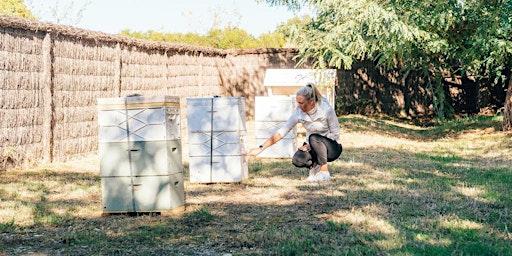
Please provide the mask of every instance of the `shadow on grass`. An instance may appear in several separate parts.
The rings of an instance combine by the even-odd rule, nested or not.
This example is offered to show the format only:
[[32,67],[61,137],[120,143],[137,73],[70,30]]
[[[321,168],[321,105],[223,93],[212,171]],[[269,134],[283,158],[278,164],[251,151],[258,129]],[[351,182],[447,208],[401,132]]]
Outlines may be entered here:
[[[62,221],[42,222],[25,228],[17,227],[0,232],[1,250],[8,254],[27,248],[34,252],[92,254],[108,254],[143,255],[168,253],[202,255],[229,253],[248,255],[339,255],[396,254],[447,255],[455,252],[472,255],[504,255],[512,253],[510,235],[507,230],[512,217],[509,211],[512,200],[509,192],[512,176],[509,169],[502,168],[489,170],[453,167],[453,161],[442,161],[433,166],[424,163],[424,157],[418,157],[416,168],[397,162],[384,168],[377,163],[367,163],[369,169],[351,168],[342,170],[342,159],[333,165],[333,182],[325,184],[302,184],[297,186],[299,192],[288,192],[280,196],[284,202],[289,198],[300,198],[283,204],[239,202],[235,203],[205,202],[196,210],[179,217],[171,218],[160,216],[112,216],[100,218],[78,218],[71,215],[60,215]],[[283,171],[289,163],[288,159],[267,163],[257,163],[259,170],[252,175],[259,178],[281,177],[292,181],[303,178],[300,173]],[[203,194],[229,196],[262,184],[220,184],[200,186],[199,190],[187,193],[187,197],[195,197]],[[93,174],[31,174],[24,177],[61,179],[68,183],[80,183],[98,186],[98,177]],[[61,201],[27,200],[23,204],[41,204],[45,210],[39,212],[41,218],[55,215],[53,209],[66,205],[71,208],[84,207],[84,202],[69,200]],[[41,193],[52,193],[48,187],[39,187]],[[391,155],[402,155],[408,152],[393,151]],[[368,150],[364,153],[377,154],[381,152]],[[20,200],[11,196],[2,200]],[[379,170],[375,174],[370,169]]]
[[502,131],[502,117],[498,116],[481,116],[469,118],[462,118],[435,123],[431,122],[419,126],[414,122],[403,122],[405,120],[389,118],[373,118],[354,115],[339,118],[341,126],[344,130],[348,130],[360,132],[375,132],[376,130],[380,133],[400,138],[405,138],[423,141],[429,141],[449,136],[456,135],[461,132],[466,132],[479,129],[494,129],[494,131]]
[[[453,155],[445,156],[440,152],[416,154],[398,149],[355,148],[344,152],[340,158],[331,165],[332,182],[320,184],[301,183],[308,171],[292,167],[289,159],[250,161],[250,179],[257,180],[239,184],[217,184],[197,186],[186,192],[187,198],[192,199],[210,195],[218,199],[201,201],[199,205],[187,205],[188,210],[183,216],[113,216],[98,218],[78,218],[74,211],[90,202],[100,204],[98,197],[86,202],[78,200],[47,200],[54,189],[43,182],[50,180],[82,186],[100,186],[99,176],[90,173],[56,172],[44,170],[40,173],[22,173],[18,175],[0,174],[0,203],[15,201],[24,205],[40,205],[33,214],[40,214],[38,223],[25,227],[6,221],[0,224],[0,251],[7,255],[35,253],[88,255],[92,254],[155,255],[221,255],[228,252],[238,255],[512,255],[512,236],[508,228],[512,226],[512,175],[510,161],[483,157],[471,158]],[[273,178],[288,181],[291,189],[283,190],[276,201],[270,198],[256,202],[249,200],[221,200],[242,193],[254,193],[255,198],[281,188],[264,180]],[[18,182],[22,183],[40,197],[28,198],[21,193],[8,193],[3,186]],[[389,124],[377,122],[388,133],[424,137],[415,131]],[[69,214],[55,212],[66,205],[70,210]],[[58,216],[60,220],[50,221],[47,216]],[[431,138],[442,137],[443,133],[435,132]],[[482,165],[478,162],[493,162],[491,166]]]

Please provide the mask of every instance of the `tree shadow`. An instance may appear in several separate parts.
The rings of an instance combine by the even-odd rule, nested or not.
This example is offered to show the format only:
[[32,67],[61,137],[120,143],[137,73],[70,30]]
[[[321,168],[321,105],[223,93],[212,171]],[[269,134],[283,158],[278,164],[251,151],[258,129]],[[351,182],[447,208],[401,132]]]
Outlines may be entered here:
[[[161,215],[115,215],[104,217],[81,217],[73,210],[91,203],[99,205],[94,209],[101,211],[99,195],[89,195],[96,198],[47,200],[47,195],[53,193],[53,188],[44,182],[55,181],[60,184],[76,184],[86,187],[99,186],[100,178],[96,173],[58,172],[46,170],[15,175],[0,174],[0,195],[3,201],[15,201],[24,205],[39,204],[39,209],[32,214],[40,214],[40,221],[32,225],[8,227],[8,223],[0,224],[0,251],[9,255],[33,252],[52,254],[104,254],[147,255],[151,254],[216,255],[226,253],[245,255],[386,255],[391,254],[420,255],[445,255],[458,254],[481,255],[510,255],[512,251],[512,237],[507,228],[511,226],[512,176],[510,159],[497,159],[485,156],[444,156],[441,152],[413,153],[403,149],[361,148],[346,148],[340,159],[331,164],[332,182],[313,184],[301,181],[307,174],[307,170],[293,167],[288,159],[270,159],[249,161],[249,180],[237,183],[186,185],[186,210],[183,215],[170,217]],[[41,196],[37,198],[23,198],[21,194],[9,193],[1,187],[15,182],[33,182],[37,185],[28,186]],[[382,121],[370,121],[390,134],[408,134],[425,138],[415,131]],[[362,119],[354,124],[368,130],[366,120]],[[57,208],[66,208],[69,212],[55,212]],[[240,195],[247,195],[239,200],[232,200]],[[276,179],[284,183],[269,182]]]
[[339,118],[342,129],[361,132],[372,132],[379,131],[380,134],[392,136],[399,138],[404,138],[422,141],[430,141],[450,136],[456,137],[462,133],[477,130],[488,129],[492,129],[493,132],[502,130],[502,118],[494,116],[480,116],[473,118],[463,118],[440,122],[435,122],[435,120],[429,120],[428,123],[417,123],[417,121],[409,121],[401,119],[389,117],[372,118],[363,116],[352,115]]

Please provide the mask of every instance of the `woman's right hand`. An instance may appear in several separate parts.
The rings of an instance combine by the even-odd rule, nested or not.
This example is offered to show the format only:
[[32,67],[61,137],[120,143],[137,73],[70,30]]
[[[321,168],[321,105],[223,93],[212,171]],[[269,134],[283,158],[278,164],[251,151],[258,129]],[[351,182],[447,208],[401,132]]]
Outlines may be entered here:
[[243,156],[255,156],[259,154],[259,152],[260,154],[262,150],[258,147],[257,148],[253,148],[249,149],[249,151]]

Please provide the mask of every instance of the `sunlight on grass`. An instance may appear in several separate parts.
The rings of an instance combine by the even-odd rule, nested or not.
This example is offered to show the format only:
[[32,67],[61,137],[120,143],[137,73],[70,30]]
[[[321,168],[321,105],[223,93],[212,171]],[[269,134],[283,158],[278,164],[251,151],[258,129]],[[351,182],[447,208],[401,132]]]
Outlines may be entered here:
[[294,167],[288,159],[252,159],[249,163],[249,178],[239,183],[196,184],[185,181],[186,208],[180,216],[149,215],[141,216],[102,216],[102,194],[97,155],[88,157],[84,160],[45,166],[35,170],[18,170],[0,173],[0,250],[7,255],[99,255],[139,254],[144,255],[224,255],[512,255],[511,213],[512,139],[499,132],[492,132],[487,126],[495,126],[496,122],[490,119],[468,119],[421,127],[395,120],[354,116],[341,120],[344,151],[339,159],[329,164],[332,180],[325,183],[313,184],[306,181],[308,170]]
[[[353,209],[350,211],[340,211],[333,213],[330,220],[338,223],[346,223],[350,224],[351,228],[359,232],[370,234],[374,234],[378,233],[388,235],[397,235],[399,232],[392,224],[385,220],[379,217],[373,216],[374,214],[373,212],[367,213],[359,210]],[[383,211],[383,209],[372,209],[375,211]],[[376,208],[377,206],[371,207]]]
[[24,214],[23,213],[24,208],[20,207],[21,205],[20,203],[15,201],[7,202],[2,202],[0,199],[0,202],[2,206],[0,209],[0,222],[6,222],[10,220],[12,220],[16,223],[20,223],[21,219],[19,219],[19,217]]
[[258,204],[262,202],[266,204],[287,205],[295,203],[302,198],[292,196],[299,194],[297,188],[294,186],[289,186],[295,182],[282,183],[285,181],[274,178],[263,178],[261,179],[255,179],[250,182],[254,185],[242,190],[238,190],[237,184],[228,185],[224,184],[216,184],[204,185],[196,184],[194,188],[190,187],[190,190],[203,188],[207,187],[212,190],[223,191],[222,193],[206,193],[200,196],[188,199],[188,202],[192,203],[205,201],[213,203],[218,202],[224,202],[236,204],[244,203],[245,204]]
[[444,247],[449,246],[453,243],[450,239],[446,238],[440,238],[438,234],[430,234],[420,233],[422,234],[417,234],[414,238],[414,240],[423,243],[433,246],[442,246]]
[[397,191],[404,188],[403,187],[396,184],[383,183],[381,182],[376,181],[372,182],[368,182],[370,183],[366,184],[365,189],[372,191],[391,190],[397,190]]
[[0,201],[0,205],[3,205],[0,208],[0,223],[9,220],[13,220],[16,225],[25,226],[30,225],[34,223],[33,212],[33,205],[24,201],[20,200],[12,200],[7,201]]
[[390,250],[402,247],[404,242],[400,236],[400,232],[388,221],[380,217],[379,213],[386,210],[373,205],[360,210],[354,209],[347,211],[343,210],[341,211],[337,211],[328,216],[322,216],[335,223],[345,224],[353,230],[358,233],[364,234],[368,238],[363,238],[367,243],[371,243],[367,240],[372,240],[372,244],[383,250]]
[[354,167],[365,167],[365,164],[361,162],[357,162],[353,159],[349,159],[348,161],[344,163],[345,166],[353,168]]
[[448,216],[448,217],[440,219],[439,221],[439,225],[444,228],[449,229],[466,229],[479,230],[483,229],[483,225],[479,223],[477,223],[473,221],[462,219],[457,218],[459,217],[453,216]]
[[[0,221],[11,218],[21,227],[33,225],[36,223],[44,224],[49,223],[59,223],[68,219],[72,216],[99,216],[101,207],[100,197],[101,191],[100,184],[97,183],[91,186],[86,182],[83,184],[76,183],[71,180],[66,180],[63,182],[56,171],[45,167],[42,169],[30,169],[20,173],[19,176],[8,176],[11,181],[3,185],[2,197],[11,199],[5,202],[0,201]],[[56,164],[55,169],[60,168],[61,164]],[[83,204],[77,208],[76,203]]]
[[478,186],[469,187],[463,184],[462,185],[454,186],[453,185],[452,190],[456,193],[460,194],[467,197],[479,202],[488,203],[491,201],[483,197],[487,193],[483,187],[480,186],[476,187]]

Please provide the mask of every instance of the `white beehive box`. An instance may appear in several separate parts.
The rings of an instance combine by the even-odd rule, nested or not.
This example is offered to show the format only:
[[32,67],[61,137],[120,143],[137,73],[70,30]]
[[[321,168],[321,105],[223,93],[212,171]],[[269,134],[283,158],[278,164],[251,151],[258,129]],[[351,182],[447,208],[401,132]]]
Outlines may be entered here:
[[255,121],[287,121],[291,114],[295,111],[297,106],[296,103],[295,96],[275,95],[277,96],[255,96]]
[[204,183],[221,183],[240,182],[248,178],[248,163],[244,156],[204,156],[200,157],[189,157],[190,179],[191,182]]
[[184,205],[184,192],[182,154],[181,150],[180,117],[179,97],[173,96],[135,96],[122,98],[98,98],[98,142],[99,140],[98,151],[100,159],[100,170],[102,190],[103,213],[124,212],[157,211],[171,210]]
[[[296,102],[294,96],[281,96],[255,96],[255,135],[256,145],[261,145],[279,129],[284,125],[290,116],[296,109]],[[266,149],[258,155],[258,157],[267,158],[292,158],[297,148],[297,129],[295,126],[287,135],[278,142]]]
[[207,131],[199,132],[191,132],[189,136],[189,156],[193,157],[198,156],[208,156],[212,155],[217,156],[225,156],[242,155],[245,151],[242,146],[244,145],[246,136],[245,131]]
[[242,97],[214,97],[210,98],[187,98],[187,116],[190,182],[210,183],[217,182],[240,182],[248,177],[248,167],[246,159],[243,155],[245,152],[245,142],[247,134],[245,118],[245,99]]
[[132,141],[145,141],[168,140],[177,139],[181,138],[179,97],[173,96],[138,96],[136,97],[114,98],[102,98],[98,99],[98,119],[99,129],[98,140],[101,142],[116,142],[129,140]]
[[100,175],[103,177],[128,176],[140,176],[163,175],[179,173],[183,172],[181,144],[181,140],[168,140],[170,141],[130,142],[118,142],[100,143],[98,148],[100,159]]
[[187,98],[187,120],[188,130],[193,132],[198,131],[238,131],[236,132],[246,131],[245,112],[245,99],[242,97],[213,97],[209,98]]
[[178,173],[174,174],[160,176],[159,175],[135,177],[124,176],[120,177],[105,177],[101,178],[103,210],[105,213],[128,212],[140,212],[170,210],[184,206],[185,198],[184,194],[183,173]]

